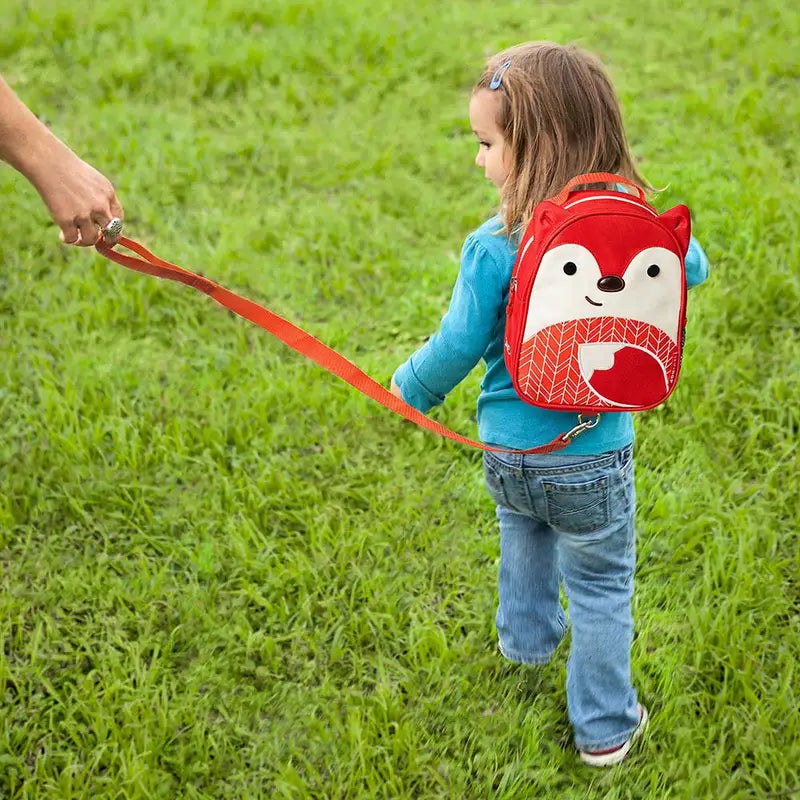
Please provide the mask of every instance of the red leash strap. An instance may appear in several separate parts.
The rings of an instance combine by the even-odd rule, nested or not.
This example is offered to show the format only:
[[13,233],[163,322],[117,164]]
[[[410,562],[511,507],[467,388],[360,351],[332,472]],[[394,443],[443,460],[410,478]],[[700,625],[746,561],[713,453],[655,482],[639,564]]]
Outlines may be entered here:
[[566,447],[581,426],[559,437],[549,444],[527,450],[510,450],[486,445],[458,434],[433,420],[398,398],[347,359],[300,328],[262,306],[203,277],[157,257],[136,241],[122,236],[117,243],[136,253],[140,258],[120,253],[102,239],[95,246],[101,255],[132,270],[186,284],[206,294],[225,307],[269,332],[293,349],[316,363],[385,407],[422,427],[457,442],[488,451],[539,454],[554,452]]

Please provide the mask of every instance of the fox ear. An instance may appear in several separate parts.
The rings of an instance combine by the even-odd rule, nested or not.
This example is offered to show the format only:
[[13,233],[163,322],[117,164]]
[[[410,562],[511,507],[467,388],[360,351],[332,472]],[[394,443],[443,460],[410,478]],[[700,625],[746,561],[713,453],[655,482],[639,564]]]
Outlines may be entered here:
[[676,236],[682,248],[682,254],[685,254],[688,250],[691,232],[691,222],[689,209],[684,205],[678,205],[660,215],[659,219],[662,225]]
[[558,224],[569,216],[569,213],[561,206],[548,200],[544,200],[537,204],[534,210],[532,220],[534,227],[537,231],[544,232],[553,228]]

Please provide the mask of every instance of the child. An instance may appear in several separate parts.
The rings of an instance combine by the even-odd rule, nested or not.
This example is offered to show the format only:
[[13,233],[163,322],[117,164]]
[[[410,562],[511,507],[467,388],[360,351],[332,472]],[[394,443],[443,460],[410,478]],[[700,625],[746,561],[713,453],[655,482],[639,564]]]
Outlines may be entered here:
[[[630,664],[633,629],[631,606],[635,561],[633,447],[633,425],[630,413],[607,413],[596,427],[579,436],[560,454],[532,455],[484,453],[486,485],[497,506],[501,543],[497,624],[501,654],[523,664],[547,664],[567,630],[567,619],[558,598],[562,579],[569,604],[572,640],[567,669],[567,701],[575,742],[583,762],[600,767],[621,762],[647,724],[648,716],[631,683]],[[646,190],[650,189],[637,171],[626,140],[618,100],[600,61],[576,47],[543,42],[517,45],[492,57],[473,91],[468,114],[479,145],[476,163],[499,191],[500,212],[466,238],[451,303],[438,331],[394,373],[392,392],[423,412],[440,403],[483,357],[487,367],[477,404],[480,440],[509,449],[527,449],[548,443],[574,426],[575,414],[537,408],[518,399],[503,359],[505,306],[517,245],[537,202],[556,195],[575,175],[598,172],[621,174]],[[697,285],[707,278],[709,264],[700,246],[692,239],[685,259],[688,286]]]

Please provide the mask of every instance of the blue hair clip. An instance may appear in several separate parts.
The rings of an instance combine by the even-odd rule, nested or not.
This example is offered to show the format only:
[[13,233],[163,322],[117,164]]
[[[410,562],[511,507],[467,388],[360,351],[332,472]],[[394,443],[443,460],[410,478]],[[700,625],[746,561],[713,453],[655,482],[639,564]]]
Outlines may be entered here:
[[492,90],[497,90],[501,86],[503,77],[505,73],[511,65],[511,59],[509,58],[500,65],[494,73],[490,82],[489,87]]

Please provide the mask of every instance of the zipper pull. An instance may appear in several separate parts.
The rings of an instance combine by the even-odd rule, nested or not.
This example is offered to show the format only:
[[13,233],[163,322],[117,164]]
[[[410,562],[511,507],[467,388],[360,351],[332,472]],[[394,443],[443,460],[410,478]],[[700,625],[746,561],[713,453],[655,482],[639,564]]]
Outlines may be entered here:
[[516,277],[512,277],[510,282],[509,289],[509,295],[506,308],[506,315],[509,316],[511,312],[517,288],[517,281]]

